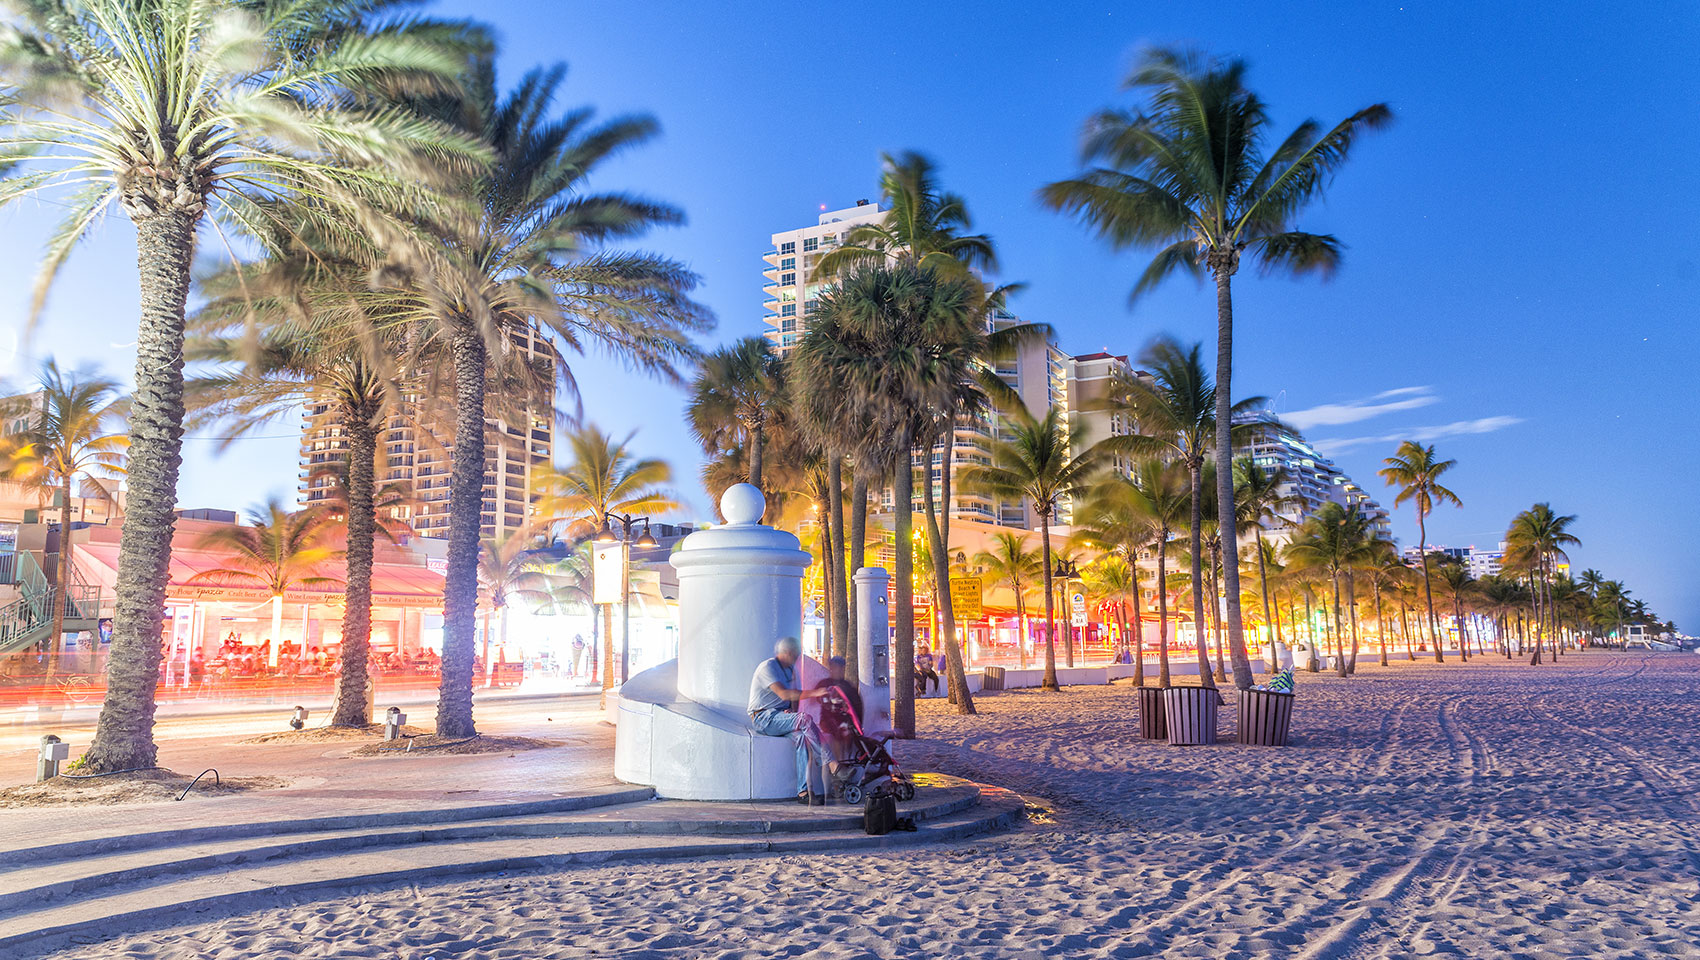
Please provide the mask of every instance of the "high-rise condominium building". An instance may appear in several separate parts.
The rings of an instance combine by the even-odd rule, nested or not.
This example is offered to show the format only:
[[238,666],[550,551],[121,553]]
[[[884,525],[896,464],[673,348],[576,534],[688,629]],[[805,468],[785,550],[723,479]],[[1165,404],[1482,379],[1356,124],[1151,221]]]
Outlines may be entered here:
[[[450,458],[454,434],[453,404],[441,401],[426,403],[416,396],[390,417],[380,430],[376,484],[401,483],[411,495],[411,505],[391,509],[398,518],[407,520],[421,538],[448,538]],[[538,470],[551,465],[554,433],[553,379],[545,393],[504,410],[493,398],[488,404],[485,425],[485,467],[480,535],[496,538],[523,525],[533,513],[532,479]],[[320,401],[306,407],[300,463],[300,500],[304,506],[327,501],[339,481],[331,468],[342,461],[347,444],[332,408]],[[554,353],[545,339],[535,331],[511,337],[516,350],[532,364],[552,364]]]
[[1268,429],[1257,433],[1240,455],[1251,457],[1256,465],[1269,473],[1284,465],[1290,478],[1282,490],[1293,502],[1280,511],[1275,529],[1264,535],[1279,545],[1290,539],[1293,528],[1325,503],[1332,501],[1349,508],[1355,505],[1370,520],[1372,531],[1382,537],[1392,537],[1388,512],[1331,460],[1320,454],[1296,432]]
[[863,200],[854,207],[821,213],[815,225],[772,234],[773,248],[765,254],[764,291],[767,295],[765,321],[771,328],[765,334],[782,357],[790,353],[815,310],[818,297],[827,285],[809,280],[820,257],[844,243],[850,230],[860,225],[879,223],[885,212],[878,204]]

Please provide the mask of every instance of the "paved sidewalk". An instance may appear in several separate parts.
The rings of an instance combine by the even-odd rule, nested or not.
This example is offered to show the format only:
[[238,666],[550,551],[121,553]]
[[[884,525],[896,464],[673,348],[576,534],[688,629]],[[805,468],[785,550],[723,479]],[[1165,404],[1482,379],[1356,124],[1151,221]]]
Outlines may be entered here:
[[[562,740],[563,746],[522,752],[475,755],[419,755],[355,759],[347,756],[360,743],[240,744],[253,731],[160,741],[158,764],[187,775],[215,767],[223,777],[275,776],[291,781],[287,787],[219,797],[197,797],[193,792],[183,802],[0,809],[0,854],[12,849],[156,830],[341,815],[508,804],[570,796],[613,784],[613,728],[602,723],[596,699],[480,706],[477,720],[481,733]],[[34,779],[34,752],[0,753],[0,786],[27,783]],[[409,723],[429,726],[431,718],[409,715]],[[271,729],[285,729],[281,718]],[[87,742],[73,744],[74,754]]]

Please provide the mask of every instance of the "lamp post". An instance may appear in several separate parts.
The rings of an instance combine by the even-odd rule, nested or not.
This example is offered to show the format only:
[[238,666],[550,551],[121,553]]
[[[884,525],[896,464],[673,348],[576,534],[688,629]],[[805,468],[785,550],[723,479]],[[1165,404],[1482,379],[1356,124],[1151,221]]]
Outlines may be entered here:
[[[648,519],[625,514],[608,513],[606,527],[597,538],[599,542],[607,543],[618,541],[622,547],[621,589],[622,601],[622,630],[620,654],[620,680],[622,685],[629,679],[630,552],[632,544],[642,547],[653,547],[659,545],[650,532]],[[632,529],[640,520],[643,524],[643,533],[634,541],[631,536]],[[614,527],[617,521],[620,526],[620,532],[616,534]]]
[[1069,668],[1074,666],[1074,638],[1072,622],[1072,606],[1069,600],[1069,582],[1078,576],[1078,564],[1072,560],[1058,558],[1054,561],[1053,580],[1060,583],[1064,610],[1066,664]]

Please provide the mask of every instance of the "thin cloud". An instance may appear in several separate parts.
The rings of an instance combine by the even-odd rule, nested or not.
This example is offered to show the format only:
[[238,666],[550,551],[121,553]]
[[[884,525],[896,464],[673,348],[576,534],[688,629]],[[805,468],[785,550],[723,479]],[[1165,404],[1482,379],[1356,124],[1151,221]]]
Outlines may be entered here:
[[1282,415],[1281,419],[1301,431],[1320,426],[1338,426],[1361,421],[1392,412],[1419,408],[1438,402],[1439,398],[1426,385],[1390,389],[1368,398],[1336,404],[1324,404]]
[[1368,444],[1395,444],[1408,439],[1425,443],[1451,437],[1485,434],[1523,423],[1524,418],[1510,416],[1493,416],[1478,419],[1458,421],[1446,424],[1412,428],[1396,434],[1330,439],[1313,441],[1311,445],[1320,453],[1330,455]]

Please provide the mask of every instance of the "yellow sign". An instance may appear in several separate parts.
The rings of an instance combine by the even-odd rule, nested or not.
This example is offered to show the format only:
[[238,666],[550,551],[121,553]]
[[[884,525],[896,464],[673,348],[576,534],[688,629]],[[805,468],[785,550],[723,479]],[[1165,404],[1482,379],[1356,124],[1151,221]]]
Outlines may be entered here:
[[950,581],[950,593],[954,617],[958,621],[973,621],[981,619],[983,615],[982,600],[982,582],[980,577],[953,577]]

